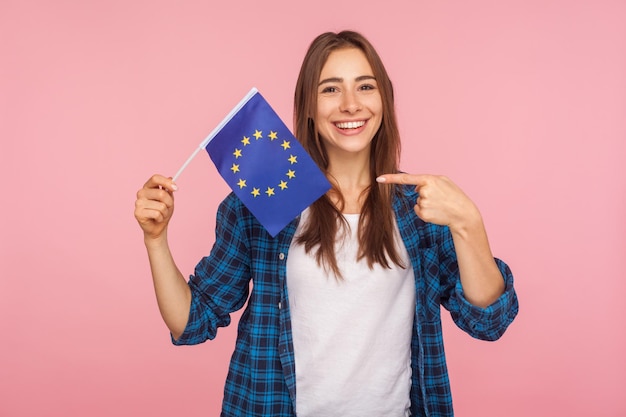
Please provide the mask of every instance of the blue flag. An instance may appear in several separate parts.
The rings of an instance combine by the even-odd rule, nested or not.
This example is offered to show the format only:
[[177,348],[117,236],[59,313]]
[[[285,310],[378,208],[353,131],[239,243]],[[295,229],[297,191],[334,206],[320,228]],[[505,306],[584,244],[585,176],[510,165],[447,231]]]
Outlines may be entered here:
[[292,220],[306,208],[329,190],[331,186],[325,176],[269,104],[254,87],[207,140],[206,149],[221,175],[231,188],[269,233],[273,238]]

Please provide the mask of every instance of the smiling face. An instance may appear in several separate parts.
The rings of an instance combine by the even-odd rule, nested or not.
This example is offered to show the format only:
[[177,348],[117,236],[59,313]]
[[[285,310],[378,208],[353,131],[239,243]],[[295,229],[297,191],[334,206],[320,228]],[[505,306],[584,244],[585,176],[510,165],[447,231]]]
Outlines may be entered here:
[[317,110],[315,122],[330,159],[339,161],[343,158],[349,158],[358,155],[369,157],[371,142],[381,125],[383,114],[383,105],[378,85],[371,67],[365,55],[359,48],[345,48],[333,51],[329,56],[321,71],[317,93]]

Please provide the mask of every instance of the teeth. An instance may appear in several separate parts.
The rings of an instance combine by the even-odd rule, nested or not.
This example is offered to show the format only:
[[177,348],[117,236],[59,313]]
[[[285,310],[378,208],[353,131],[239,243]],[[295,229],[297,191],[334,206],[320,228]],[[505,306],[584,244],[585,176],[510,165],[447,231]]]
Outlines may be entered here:
[[360,127],[364,125],[366,121],[351,121],[353,122],[348,122],[336,123],[336,126],[341,129],[355,129]]

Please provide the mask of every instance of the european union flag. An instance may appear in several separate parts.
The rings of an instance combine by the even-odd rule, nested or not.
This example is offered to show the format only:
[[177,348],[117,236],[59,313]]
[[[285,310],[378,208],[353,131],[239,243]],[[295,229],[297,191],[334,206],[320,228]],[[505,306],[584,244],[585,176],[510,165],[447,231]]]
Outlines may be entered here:
[[254,87],[214,132],[206,145],[206,149],[221,175],[235,193],[273,237],[306,208],[329,190],[331,186],[325,176],[269,104]]

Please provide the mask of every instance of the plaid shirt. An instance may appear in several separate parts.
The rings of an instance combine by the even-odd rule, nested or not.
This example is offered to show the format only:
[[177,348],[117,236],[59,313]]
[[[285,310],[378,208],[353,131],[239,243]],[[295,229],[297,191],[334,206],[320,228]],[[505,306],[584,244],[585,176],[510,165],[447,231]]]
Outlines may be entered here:
[[[232,192],[219,206],[216,224],[216,241],[210,255],[200,260],[189,283],[193,295],[187,327],[179,339],[173,341],[176,345],[201,343],[216,336],[217,328],[229,325],[231,312],[247,306],[239,322],[238,335],[225,386],[222,416],[265,416],[280,417],[295,416],[296,381],[295,366],[286,278],[286,264],[289,248],[299,220],[295,219],[273,239]],[[505,281],[506,292],[495,302],[484,310],[464,300],[452,238],[448,228],[423,222],[415,215],[413,208],[417,195],[412,186],[402,186],[392,202],[401,236],[409,255],[416,279],[416,306],[413,324],[412,359],[411,416],[453,416],[452,400],[444,351],[440,313],[440,304],[449,310],[456,324],[473,337],[485,340],[496,340],[501,336],[517,314],[518,305],[510,269],[501,261],[496,259]],[[250,279],[254,283],[250,292]]]

